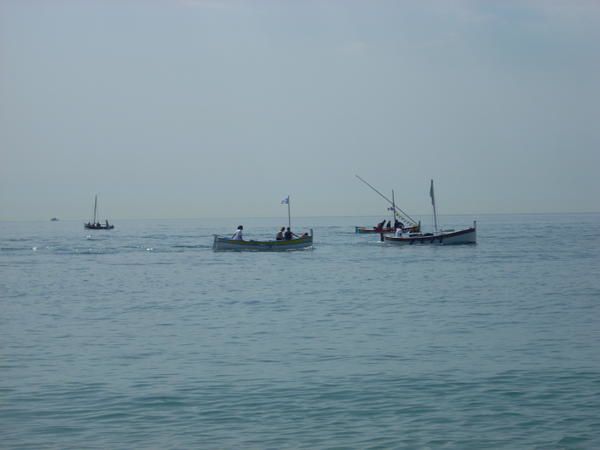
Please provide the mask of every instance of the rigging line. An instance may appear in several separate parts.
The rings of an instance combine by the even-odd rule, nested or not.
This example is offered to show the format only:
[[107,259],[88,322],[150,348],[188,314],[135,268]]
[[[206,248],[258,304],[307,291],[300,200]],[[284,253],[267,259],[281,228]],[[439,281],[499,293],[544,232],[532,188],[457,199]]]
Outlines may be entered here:
[[395,205],[392,201],[365,180],[358,175],[354,175],[361,181],[371,188],[373,190],[383,198],[390,204],[395,208],[395,210],[399,212],[414,225],[418,224],[417,223],[413,218],[401,209]]

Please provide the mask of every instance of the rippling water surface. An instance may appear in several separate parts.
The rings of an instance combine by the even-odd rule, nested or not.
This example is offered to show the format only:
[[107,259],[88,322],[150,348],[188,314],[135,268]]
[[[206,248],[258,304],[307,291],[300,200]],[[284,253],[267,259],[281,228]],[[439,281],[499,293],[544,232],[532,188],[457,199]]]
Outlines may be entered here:
[[[238,221],[122,221],[114,231],[85,231],[79,222],[0,223],[0,447],[41,449],[172,448],[301,448],[592,449],[600,447],[600,215],[499,215],[478,217],[478,245],[392,248],[376,242],[376,236],[354,235],[352,226],[377,223],[378,218],[331,218],[297,219],[298,228],[314,227],[315,249],[286,253],[213,253],[211,247],[212,234],[232,232]],[[247,236],[257,238],[275,233],[281,224],[273,220],[244,221]],[[471,217],[445,217],[445,226],[470,226]]]

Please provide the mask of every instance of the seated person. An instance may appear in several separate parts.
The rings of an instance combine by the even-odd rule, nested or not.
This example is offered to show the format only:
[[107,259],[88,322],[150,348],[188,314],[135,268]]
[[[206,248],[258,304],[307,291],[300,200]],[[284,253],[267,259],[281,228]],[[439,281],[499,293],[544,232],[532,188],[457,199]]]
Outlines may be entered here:
[[284,239],[286,240],[290,240],[292,239],[294,235],[291,231],[290,227],[288,227],[285,232],[284,235]]
[[383,221],[379,223],[375,226],[375,230],[382,230],[385,224],[385,220],[383,220]]
[[284,240],[284,235],[285,227],[282,227],[278,233],[276,235],[276,240]]
[[243,240],[243,226],[241,225],[240,224],[237,228],[237,229],[230,239],[234,240]]

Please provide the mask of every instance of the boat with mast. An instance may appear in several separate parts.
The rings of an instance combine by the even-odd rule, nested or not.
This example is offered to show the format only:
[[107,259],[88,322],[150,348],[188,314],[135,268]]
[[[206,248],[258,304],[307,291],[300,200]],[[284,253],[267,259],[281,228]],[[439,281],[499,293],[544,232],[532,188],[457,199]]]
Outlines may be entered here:
[[[235,239],[217,235],[213,235],[213,251],[286,251],[306,249],[312,247],[313,243],[313,230],[310,228],[310,233],[306,232],[296,238],[276,240],[247,240]],[[290,197],[289,195],[281,201],[281,204],[287,204],[288,210],[288,229],[291,233]]]
[[432,203],[434,220],[434,233],[403,233],[400,235],[387,235],[381,234],[381,240],[387,243],[397,245],[408,245],[431,244],[445,245],[468,244],[476,244],[476,220],[471,227],[459,230],[438,230],[437,214],[435,200],[433,179],[431,180],[430,189],[430,195]]
[[97,194],[95,195],[93,215],[93,220],[88,222],[84,224],[84,229],[97,230],[110,230],[114,228],[114,225],[110,224],[106,219],[104,225],[97,220]]
[[395,225],[397,220],[401,222],[405,230],[413,232],[419,232],[421,227],[420,222],[418,222],[395,204],[394,192],[392,189],[392,198],[391,200],[368,182],[358,175],[355,175],[358,179],[369,187],[381,197],[390,205],[387,209],[392,212],[393,217],[389,222],[391,226],[389,227],[381,226],[383,227],[367,227],[355,226],[355,233],[393,233],[396,229]]

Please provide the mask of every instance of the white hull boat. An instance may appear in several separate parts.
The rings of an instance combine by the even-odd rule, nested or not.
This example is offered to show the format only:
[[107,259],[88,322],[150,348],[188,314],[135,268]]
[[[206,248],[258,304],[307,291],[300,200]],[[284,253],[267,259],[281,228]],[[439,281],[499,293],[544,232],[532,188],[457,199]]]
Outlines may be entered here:
[[476,244],[476,222],[474,222],[472,227],[456,231],[452,230],[441,231],[436,233],[428,233],[424,234],[418,233],[411,233],[398,237],[388,235],[384,235],[383,238],[384,242],[396,245],[448,245],[471,244]]
[[423,245],[427,244],[432,245],[447,245],[470,244],[476,244],[476,222],[474,221],[472,227],[456,231],[454,230],[442,230],[438,231],[437,220],[437,214],[435,200],[433,179],[431,180],[430,191],[430,195],[433,209],[434,223],[434,233],[404,233],[399,236],[381,234],[381,241],[396,245]]

